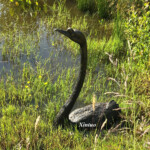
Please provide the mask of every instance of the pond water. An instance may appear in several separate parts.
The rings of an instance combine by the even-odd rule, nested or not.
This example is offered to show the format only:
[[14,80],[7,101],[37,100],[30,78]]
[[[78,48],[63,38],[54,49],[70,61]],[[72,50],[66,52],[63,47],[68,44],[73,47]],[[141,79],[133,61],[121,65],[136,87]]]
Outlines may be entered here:
[[[79,66],[79,62],[80,56],[73,56],[73,54],[69,51],[64,48],[63,45],[59,45],[57,48],[51,44],[56,40],[61,38],[60,37],[60,36],[52,31],[48,31],[44,26],[41,30],[42,30],[42,34],[41,34],[37,45],[35,40],[31,41],[26,41],[31,43],[29,44],[31,45],[35,45],[35,47],[30,46],[32,47],[31,48],[38,52],[31,54],[29,58],[26,53],[22,52],[18,54],[11,59],[9,54],[3,54],[3,51],[4,47],[12,49],[15,48],[13,44],[7,47],[5,44],[11,44],[7,40],[11,39],[9,37],[5,38],[6,37],[1,37],[0,40],[0,72],[2,76],[3,71],[8,72],[13,70],[15,71],[22,67],[25,62],[30,62],[34,68],[36,63],[39,59],[42,63],[42,60],[50,58],[50,63],[52,66],[52,74],[57,68],[57,71],[59,66],[60,70],[60,71],[65,68],[67,68],[75,66]],[[13,10],[8,10],[7,6],[7,4],[5,7],[5,3],[3,4],[0,3],[0,19],[1,23],[0,28],[1,32],[8,32],[7,35],[14,36],[16,34],[12,35],[11,30],[13,31],[15,27],[19,28],[17,32],[22,32],[21,38],[22,37],[26,38],[31,33],[33,37],[37,38],[36,32],[38,32],[39,28],[41,28],[39,24],[40,18],[41,20],[44,16],[39,14],[36,18],[32,18],[29,14],[29,16],[23,16],[18,14],[17,19],[13,16],[10,15],[10,11],[15,11]],[[28,22],[28,26],[23,26],[23,22]],[[18,64],[17,60],[16,62],[16,57],[18,57],[20,63]],[[7,28],[5,27],[8,26]],[[32,27],[35,26],[34,28]],[[34,29],[35,31],[32,30]],[[39,57],[36,56],[38,55]]]
[[[32,44],[36,46],[30,48],[34,49],[34,51],[38,51],[39,52],[37,53],[31,54],[30,59],[25,52],[18,54],[15,53],[15,55],[12,60],[10,55],[3,52],[4,47],[5,43],[10,44],[8,40],[10,38],[0,37],[0,73],[5,67],[5,71],[10,71],[14,66],[18,66],[18,62],[15,62],[16,58],[17,57],[21,55],[22,56],[18,58],[19,60],[19,65],[23,65],[26,61],[31,62],[31,63],[34,67],[36,63],[39,60],[34,58],[38,56],[36,55],[38,54],[40,59],[45,59],[49,58],[52,65],[52,70],[54,71],[56,67],[57,66],[58,66],[63,69],[64,67],[68,68],[69,67],[79,67],[79,63],[80,57],[79,55],[75,56],[69,51],[61,45],[58,46],[56,51],[56,47],[52,45],[54,41],[59,39],[60,41],[60,36],[56,33],[47,29],[47,28],[43,27],[42,29],[42,33],[39,38],[38,41],[33,40],[33,42],[29,40],[30,44]],[[37,36],[37,33],[40,27],[40,20],[41,20],[49,15],[52,15],[50,10],[46,15],[41,15],[39,12],[38,16],[34,17],[33,18],[31,14],[27,13],[27,15],[20,14],[15,12],[15,8],[9,7],[8,3],[2,0],[0,2],[0,23],[1,21],[0,30],[2,32],[7,32],[8,37],[10,35],[9,34],[14,37],[19,32],[24,35],[22,37],[26,38],[30,33],[36,40]],[[80,16],[81,17],[85,15],[75,7],[75,1],[70,1],[68,0],[66,3],[66,7],[70,10],[71,16],[76,17]],[[90,28],[96,28],[99,33],[100,38],[104,36],[104,31],[103,26],[101,30],[100,30],[97,18],[87,16],[88,21]],[[5,48],[11,50],[14,46],[15,45],[10,45],[9,47],[5,46]],[[15,27],[18,31],[13,35],[12,33]],[[49,1],[48,5],[52,6],[54,1]],[[110,34],[109,30],[107,33]],[[38,44],[35,43],[38,42]]]

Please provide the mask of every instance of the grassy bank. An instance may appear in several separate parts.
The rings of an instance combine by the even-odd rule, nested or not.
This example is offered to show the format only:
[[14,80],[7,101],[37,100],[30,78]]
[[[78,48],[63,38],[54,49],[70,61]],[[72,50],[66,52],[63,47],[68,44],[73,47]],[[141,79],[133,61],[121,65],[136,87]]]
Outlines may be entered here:
[[[4,60],[13,65],[11,70],[7,71],[5,67],[1,70],[0,83],[0,148],[3,149],[105,149],[145,149],[149,149],[150,109],[150,79],[149,40],[149,11],[147,11],[148,3],[143,4],[143,14],[137,15],[137,10],[132,8],[130,10],[129,19],[123,20],[118,14],[118,18],[113,20],[108,24],[104,21],[103,23],[99,22],[99,28],[91,29],[91,25],[89,24],[86,16],[83,17],[73,18],[63,3],[52,4],[52,6],[46,7],[52,11],[50,16],[40,18],[37,23],[36,19],[30,24],[26,22],[20,25],[18,20],[15,25],[11,23],[6,26],[2,26],[2,32],[0,32],[0,50]],[[109,101],[113,99],[117,102],[122,110],[122,115],[125,125],[121,128],[113,128],[100,134],[98,138],[95,131],[91,132],[81,132],[69,126],[64,129],[60,128],[57,130],[52,128],[52,123],[57,113],[68,98],[72,91],[74,84],[77,79],[79,67],[70,67],[62,70],[60,64],[54,66],[51,63],[51,52],[47,58],[42,58],[39,45],[45,32],[51,49],[55,49],[57,52],[65,49],[71,52],[74,58],[78,60],[79,52],[79,46],[71,41],[53,32],[53,28],[61,28],[65,29],[69,26],[80,30],[86,35],[88,46],[88,66],[87,73],[84,85],[79,97],[78,101],[88,104],[92,103],[94,93],[96,96],[96,102],[102,102]],[[105,36],[100,38],[98,30],[102,28],[102,25],[105,33],[109,27],[111,30],[112,34],[109,38]],[[10,32],[7,30],[9,25],[11,28]]]

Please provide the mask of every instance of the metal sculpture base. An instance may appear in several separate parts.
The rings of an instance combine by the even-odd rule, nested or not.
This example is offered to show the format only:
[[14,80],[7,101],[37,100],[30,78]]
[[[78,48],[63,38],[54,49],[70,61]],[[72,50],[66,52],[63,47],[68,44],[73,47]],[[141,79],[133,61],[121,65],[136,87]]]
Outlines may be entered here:
[[84,106],[86,107],[79,108],[75,110],[69,114],[69,119],[71,123],[76,124],[77,124],[77,127],[81,129],[89,129],[89,130],[97,128],[98,129],[105,128],[109,129],[111,126],[117,122],[119,122],[121,119],[120,115],[121,111],[119,108],[119,105],[113,100],[107,103],[99,103],[95,104],[94,108],[94,110],[92,105]]

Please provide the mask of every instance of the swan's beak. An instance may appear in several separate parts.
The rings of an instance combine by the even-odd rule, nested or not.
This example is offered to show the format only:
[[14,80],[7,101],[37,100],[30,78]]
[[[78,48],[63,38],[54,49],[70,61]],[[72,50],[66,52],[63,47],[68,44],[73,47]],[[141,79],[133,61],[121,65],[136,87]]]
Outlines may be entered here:
[[70,38],[70,35],[67,31],[59,29],[55,29],[54,31],[56,31]]

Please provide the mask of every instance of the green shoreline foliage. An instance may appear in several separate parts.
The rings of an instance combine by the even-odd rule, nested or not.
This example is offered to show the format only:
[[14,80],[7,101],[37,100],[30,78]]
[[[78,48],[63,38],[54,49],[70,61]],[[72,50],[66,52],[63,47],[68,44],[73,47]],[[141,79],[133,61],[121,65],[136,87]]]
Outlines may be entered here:
[[133,54],[131,54],[134,60],[135,60],[139,59],[137,60],[141,63],[148,63],[149,60],[150,62],[150,51],[149,53],[150,47],[150,14],[149,3],[147,2],[146,4],[145,2],[142,10],[139,15],[138,12],[139,14],[138,10],[135,10],[134,7],[131,7],[130,14],[130,18],[125,24],[125,31],[127,39],[128,40],[129,40],[132,52],[131,53]]
[[[149,2],[142,0],[133,0],[129,2],[121,0],[112,2],[105,0],[77,0],[77,4],[80,9],[89,10],[89,12],[98,11],[102,11],[96,13],[102,18],[107,18],[107,20],[103,19],[94,20],[91,15],[77,16],[73,17],[65,6],[68,1],[56,1],[50,6],[45,3],[45,10],[39,7],[39,1],[24,1],[28,7],[21,6],[22,0],[13,0],[8,7],[0,19],[2,23],[0,26],[0,55],[3,63],[8,63],[10,68],[9,72],[4,66],[0,73],[0,149],[27,149],[25,150],[34,149],[75,149],[116,150],[129,149],[134,150],[139,149],[146,150],[150,148],[150,80],[150,32],[150,6]],[[42,54],[40,50],[40,43],[44,36],[48,43],[49,49],[57,51],[55,58],[62,54],[61,51],[69,51],[74,60],[78,60],[79,52],[79,46],[68,39],[53,32],[53,28],[61,28],[65,29],[69,26],[80,30],[87,36],[88,50],[88,65],[86,78],[82,90],[78,99],[79,105],[84,104],[91,104],[95,96],[96,102],[107,102],[113,99],[117,102],[122,110],[122,120],[121,124],[108,130],[101,132],[98,137],[96,131],[80,131],[75,127],[70,126],[66,124],[66,128],[53,129],[52,124],[55,116],[71,93],[78,75],[79,64],[66,68],[61,69],[61,64],[53,62],[54,57],[53,53],[46,53],[47,58],[42,58]],[[41,12],[46,10],[51,15],[37,17],[36,10],[30,8],[31,3]],[[19,5],[25,10],[20,17],[17,13]],[[91,28],[89,18],[99,26],[95,27],[93,23]],[[43,52],[47,50],[42,46]],[[98,35],[104,32],[102,37]],[[106,7],[101,8],[104,3]],[[2,19],[6,19],[4,23]]]

